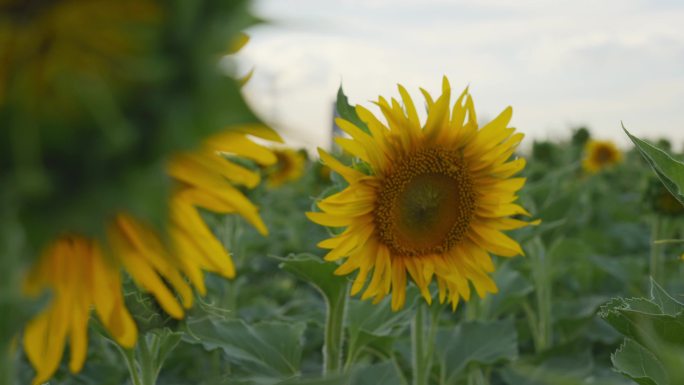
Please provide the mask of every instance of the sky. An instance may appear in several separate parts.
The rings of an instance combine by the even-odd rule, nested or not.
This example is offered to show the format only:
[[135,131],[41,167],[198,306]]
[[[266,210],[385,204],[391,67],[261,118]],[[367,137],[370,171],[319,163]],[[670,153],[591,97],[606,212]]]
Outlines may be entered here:
[[397,83],[404,85],[421,106],[419,86],[434,94],[439,92],[442,76],[449,78],[455,96],[468,85],[481,123],[493,118],[507,106],[513,106],[512,125],[526,134],[528,147],[532,139],[564,139],[570,136],[570,128],[586,124],[595,138],[615,140],[622,147],[628,147],[628,139],[621,129],[621,121],[635,135],[648,138],[668,137],[679,150],[684,141],[684,0],[610,0],[532,1],[477,0],[457,1],[435,0],[261,0],[254,3],[254,13],[269,22],[249,29],[251,41],[238,55],[240,71],[255,70],[244,94],[255,110],[293,145],[310,148],[330,146],[332,109],[338,87],[342,85],[352,104],[361,104],[372,109],[371,102],[379,96],[398,97]]

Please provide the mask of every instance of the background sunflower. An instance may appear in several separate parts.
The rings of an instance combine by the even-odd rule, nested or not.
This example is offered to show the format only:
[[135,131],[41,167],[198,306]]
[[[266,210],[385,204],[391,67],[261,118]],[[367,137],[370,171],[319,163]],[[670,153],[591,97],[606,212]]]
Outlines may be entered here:
[[285,183],[295,181],[302,177],[305,170],[307,158],[305,153],[302,152],[305,150],[298,150],[284,148],[282,149],[273,149],[278,161],[266,171],[268,184],[272,187],[278,187]]
[[622,153],[612,141],[589,140],[585,145],[584,157],[582,164],[583,169],[590,173],[595,173],[608,168],[620,162],[623,158]]

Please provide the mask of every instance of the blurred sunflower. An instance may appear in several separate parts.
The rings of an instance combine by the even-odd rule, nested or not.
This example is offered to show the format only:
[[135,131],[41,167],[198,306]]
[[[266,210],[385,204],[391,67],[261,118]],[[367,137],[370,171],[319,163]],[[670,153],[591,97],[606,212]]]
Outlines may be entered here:
[[176,185],[169,204],[168,242],[163,242],[166,238],[149,226],[124,213],[116,215],[108,226],[106,245],[79,235],[64,235],[51,244],[32,268],[26,280],[25,290],[28,295],[37,295],[46,289],[53,291],[48,306],[26,326],[23,340],[27,356],[37,372],[33,384],[39,384],[48,380],[58,367],[68,338],[70,349],[70,371],[79,372],[86,358],[88,318],[92,307],[115,340],[125,348],[134,347],[137,337],[137,328],[123,302],[120,273],[122,266],[140,288],[151,293],[166,312],[174,318],[183,318],[184,309],[193,306],[193,286],[203,296],[206,292],[202,271],[208,271],[230,278],[235,276],[234,265],[228,253],[199,215],[197,207],[219,213],[238,213],[265,235],[267,230],[258,213],[258,209],[235,186],[253,188],[260,182],[259,174],[230,160],[230,156],[246,158],[262,165],[275,164],[276,157],[271,150],[250,140],[247,134],[274,141],[281,141],[276,133],[264,127],[249,125],[211,136],[200,150],[175,155],[169,162],[168,173]]
[[329,183],[331,180],[331,171],[330,167],[327,166],[319,163],[317,166],[318,171],[318,175],[321,180],[326,183]]
[[68,337],[70,348],[70,356],[69,367],[72,372],[80,372],[86,357],[88,330],[87,326],[91,308],[94,308],[99,318],[115,340],[123,347],[130,348],[134,346],[137,338],[137,330],[133,319],[125,306],[121,290],[121,281],[119,269],[110,259],[104,257],[101,248],[95,241],[82,237],[71,235],[66,235],[50,244],[31,271],[25,281],[25,293],[32,295],[38,295],[45,289],[53,290],[53,295],[47,307],[26,325],[23,336],[23,344],[26,355],[36,371],[33,384],[40,384],[46,382],[58,368]]
[[[62,0],[49,2],[32,0],[0,0],[0,86],[0,105],[4,103],[9,87],[13,89],[13,94],[22,100],[22,106],[31,109],[47,107],[61,115],[73,110],[73,100],[84,97],[73,84],[80,81],[91,82],[105,81],[108,87],[118,86],[130,81],[141,61],[141,56],[149,50],[148,32],[160,22],[162,15],[161,8],[152,0],[123,0],[119,1],[99,0]],[[52,103],[41,102],[48,97]]]
[[583,169],[590,173],[595,173],[619,163],[622,159],[622,152],[617,148],[613,142],[607,141],[589,140],[585,146],[585,153],[582,165]]
[[353,296],[366,285],[368,275],[372,277],[362,296],[379,301],[391,292],[393,310],[404,307],[408,275],[415,282],[427,302],[431,302],[430,284],[434,278],[437,282],[440,302],[450,301],[454,310],[460,299],[468,301],[471,294],[470,282],[480,296],[498,291],[489,275],[494,269],[490,252],[508,258],[524,253],[518,243],[502,231],[526,227],[529,223],[509,217],[515,215],[531,215],[516,202],[516,192],[523,187],[526,179],[511,177],[524,168],[525,160],[521,158],[510,159],[524,135],[507,126],[512,116],[512,108],[506,108],[499,116],[482,128],[478,128],[473,102],[466,88],[452,108],[450,104],[451,88],[445,76],[442,87],[442,94],[436,101],[423,89],[427,107],[427,121],[421,126],[413,101],[403,86],[398,85],[404,106],[394,99],[390,103],[381,96],[377,102],[387,122],[383,123],[364,107],[356,106],[356,114],[367,124],[368,132],[346,120],[338,119],[337,123],[351,138],[338,138],[337,143],[345,150],[365,162],[370,170],[368,174],[346,166],[324,151],[320,150],[321,160],[348,181],[349,187],[317,203],[322,212],[310,212],[306,215],[313,221],[324,226],[347,227],[342,233],[319,243],[322,248],[331,249],[324,258],[329,261],[347,258],[334,273],[344,275],[359,270],[351,290]]
[[306,158],[301,152],[285,148],[287,149],[277,149],[273,150],[277,158],[277,163],[273,166],[271,170],[267,175],[268,184],[272,187],[276,187],[292,181],[296,181],[302,177],[306,163]]

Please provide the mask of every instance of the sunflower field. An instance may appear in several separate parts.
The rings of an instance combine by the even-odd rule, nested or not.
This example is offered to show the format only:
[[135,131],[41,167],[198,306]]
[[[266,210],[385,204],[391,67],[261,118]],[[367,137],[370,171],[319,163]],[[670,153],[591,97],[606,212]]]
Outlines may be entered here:
[[344,385],[407,384],[418,385],[676,385],[684,383],[684,164],[665,138],[655,142],[634,136],[617,121],[615,129],[632,142],[623,148],[583,127],[570,128],[563,139],[548,142],[527,138],[514,127],[515,111],[505,105],[493,119],[482,121],[469,89],[443,76],[440,90],[414,90],[398,85],[395,94],[378,96],[373,102],[351,105],[341,86],[337,94],[334,145],[316,152],[292,146],[255,114],[240,90],[252,75],[238,72],[233,57],[250,40],[244,31],[256,23],[248,1],[64,0],[45,1],[3,0],[0,12],[0,384],[139,385],[167,384]]

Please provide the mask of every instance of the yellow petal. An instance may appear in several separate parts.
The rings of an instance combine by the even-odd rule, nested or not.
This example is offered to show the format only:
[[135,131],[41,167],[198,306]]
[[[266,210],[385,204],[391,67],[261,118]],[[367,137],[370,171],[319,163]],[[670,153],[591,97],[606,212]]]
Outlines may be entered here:
[[518,243],[500,231],[476,224],[471,224],[471,229],[474,230],[470,233],[470,237],[473,238],[476,243],[497,255],[507,257],[511,257],[524,254]]
[[349,217],[338,216],[334,216],[326,213],[318,212],[305,212],[306,216],[312,221],[319,224],[324,226],[335,227],[341,227],[350,225],[353,219]]
[[355,170],[345,166],[336,159],[323,150],[319,148],[318,151],[320,158],[323,163],[342,176],[347,182],[351,183],[356,181],[364,177],[365,175]]
[[402,259],[398,258],[392,262],[392,296],[391,307],[394,312],[400,309],[404,306],[406,297],[406,272],[404,264]]

